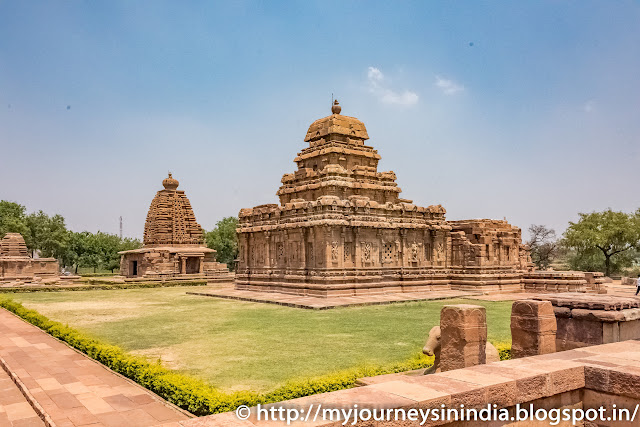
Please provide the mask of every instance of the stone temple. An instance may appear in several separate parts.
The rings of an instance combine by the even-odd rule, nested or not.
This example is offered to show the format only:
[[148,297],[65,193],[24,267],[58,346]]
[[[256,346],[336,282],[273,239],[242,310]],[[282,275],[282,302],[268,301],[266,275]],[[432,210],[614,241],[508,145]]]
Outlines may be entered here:
[[59,270],[58,261],[53,258],[34,258],[30,257],[25,241],[21,234],[17,233],[7,233],[0,241],[0,283],[13,281],[22,283],[45,282],[56,282],[59,278]]
[[377,166],[381,157],[375,149],[365,143],[369,138],[365,125],[358,119],[340,114],[342,109],[336,100],[331,110],[332,114],[311,124],[304,140],[310,145],[301,151],[295,159],[297,171],[283,176],[282,184],[277,192],[281,204],[269,204],[241,210],[239,214],[239,253],[235,285],[236,289],[281,292],[320,297],[352,295],[377,292],[412,292],[440,289],[520,291],[523,287],[523,275],[530,267],[529,254],[521,239],[521,230],[505,221],[480,219],[447,222],[444,208],[440,205],[421,207],[401,197],[394,171],[379,172]]
[[162,182],[164,189],[157,192],[151,203],[146,220],[142,248],[120,252],[121,256],[120,274],[128,278],[142,278],[147,280],[188,279],[206,278],[208,280],[230,279],[232,277],[226,265],[216,261],[216,251],[205,246],[203,229],[197,222],[188,198],[182,190],[178,190],[179,182],[170,175]]

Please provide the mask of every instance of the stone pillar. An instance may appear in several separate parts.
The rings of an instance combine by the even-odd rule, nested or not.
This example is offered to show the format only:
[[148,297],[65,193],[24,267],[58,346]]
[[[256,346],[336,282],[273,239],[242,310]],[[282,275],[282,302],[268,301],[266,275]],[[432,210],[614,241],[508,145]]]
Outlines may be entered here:
[[[300,258],[301,256],[300,264],[301,268],[306,269],[310,268],[307,258],[308,231],[307,228],[302,228],[300,232],[301,243]],[[285,240],[286,242],[286,237]]]
[[361,248],[360,233],[358,228],[355,229],[354,237],[354,241],[355,263],[355,268],[361,268],[362,266],[361,255]]
[[486,312],[485,308],[481,306],[464,304],[446,305],[442,308],[440,317],[441,335],[441,371],[447,371],[486,363],[486,343],[487,335]]
[[271,265],[271,252],[270,248],[271,244],[271,237],[269,232],[265,232],[265,255],[264,266],[268,269]]
[[181,274],[186,274],[186,259],[185,257],[181,257],[180,259],[181,263]]
[[511,357],[518,358],[551,353],[556,352],[556,340],[557,324],[552,303],[548,301],[526,300],[514,301],[512,306],[511,323],[512,342]]
[[400,267],[404,267],[405,266],[407,262],[406,257],[406,246],[407,248],[406,240],[406,236],[407,232],[406,229],[400,229],[401,254],[400,259]]

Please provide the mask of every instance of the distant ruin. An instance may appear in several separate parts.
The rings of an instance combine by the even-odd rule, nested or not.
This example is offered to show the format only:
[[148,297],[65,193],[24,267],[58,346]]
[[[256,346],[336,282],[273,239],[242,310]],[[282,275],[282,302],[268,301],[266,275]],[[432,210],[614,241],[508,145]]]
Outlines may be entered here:
[[24,239],[22,235],[18,233],[7,233],[0,241],[0,283],[17,285],[39,283],[48,283],[57,282],[60,278],[58,261],[53,258],[31,258]]

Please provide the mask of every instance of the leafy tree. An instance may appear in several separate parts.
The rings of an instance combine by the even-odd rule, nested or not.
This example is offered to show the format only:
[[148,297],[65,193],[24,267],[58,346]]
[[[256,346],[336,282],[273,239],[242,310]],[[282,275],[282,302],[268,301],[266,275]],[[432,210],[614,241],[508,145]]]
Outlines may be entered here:
[[531,237],[527,243],[531,251],[531,257],[534,264],[541,269],[547,269],[556,256],[558,248],[558,242],[555,231],[543,225],[534,225],[536,224],[530,226],[528,230],[531,236]]
[[64,218],[60,215],[55,215],[50,217],[41,210],[36,213],[32,213],[26,217],[26,222],[29,232],[30,248],[32,255],[37,251],[44,257],[53,257],[59,259],[63,257],[67,249],[69,242],[69,234],[65,224]]
[[571,222],[569,227],[564,235],[565,244],[576,252],[570,261],[573,268],[596,270],[604,271],[607,276],[614,272],[632,264],[637,251],[640,247],[640,209],[630,215],[623,212],[615,212],[609,209],[602,212],[595,212],[587,214],[580,213],[580,220],[575,223]]
[[26,223],[25,207],[17,203],[2,200],[0,203],[0,238],[4,237],[5,234],[10,232],[19,233],[28,241],[29,237],[29,230]]
[[118,235],[100,232],[92,233],[86,231],[79,233],[70,233],[68,249],[63,258],[64,266],[74,266],[76,275],[79,266],[93,268],[95,273],[98,267],[113,271],[120,267],[120,258],[119,251],[134,249],[141,247],[141,242],[137,239],[126,238],[120,239]]
[[238,244],[237,240],[236,229],[238,226],[238,219],[235,217],[226,217],[216,223],[216,227],[205,234],[206,243],[208,247],[217,251],[217,260],[222,263],[226,263],[229,269],[232,270],[234,265],[234,261],[238,254]]
[[108,234],[99,232],[95,235],[101,251],[101,267],[112,272],[116,269],[120,268],[120,260],[121,256],[117,253],[126,250],[136,249],[142,246],[139,240],[127,238],[122,239],[118,236],[114,234]]
[[77,271],[81,254],[84,253],[84,242],[85,236],[89,232],[80,233],[69,231],[67,238],[68,244],[64,253],[60,259],[61,263],[63,267],[75,267],[75,272],[77,275]]

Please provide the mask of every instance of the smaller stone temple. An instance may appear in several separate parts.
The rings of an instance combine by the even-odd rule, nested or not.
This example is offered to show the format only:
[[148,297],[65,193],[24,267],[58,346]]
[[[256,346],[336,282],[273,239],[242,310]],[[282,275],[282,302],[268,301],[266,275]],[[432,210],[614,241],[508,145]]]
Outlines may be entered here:
[[7,233],[0,242],[0,283],[16,282],[25,283],[29,283],[47,281],[57,281],[59,278],[59,270],[58,261],[53,258],[32,258],[29,254],[25,241],[21,234],[17,233]]
[[179,182],[170,175],[162,182],[164,189],[158,191],[151,203],[146,220],[142,248],[120,252],[121,258],[120,273],[126,278],[152,280],[205,278],[209,280],[229,280],[233,277],[225,264],[216,261],[216,251],[207,247],[204,243],[204,231],[197,222],[189,200],[183,190],[178,190]]

